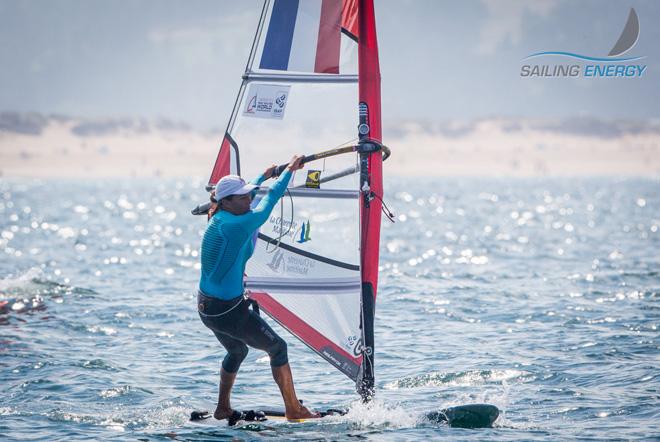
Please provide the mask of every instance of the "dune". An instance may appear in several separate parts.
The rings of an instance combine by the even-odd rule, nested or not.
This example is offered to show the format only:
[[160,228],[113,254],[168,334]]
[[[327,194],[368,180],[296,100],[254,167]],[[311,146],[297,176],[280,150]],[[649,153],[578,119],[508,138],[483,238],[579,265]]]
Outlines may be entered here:
[[[593,119],[571,120],[493,119],[462,122],[391,122],[384,125],[384,141],[392,150],[393,156],[386,164],[386,174],[404,176],[653,176],[660,174],[660,123],[652,121],[602,121]],[[6,177],[63,177],[86,178],[113,177],[206,177],[215,159],[222,133],[196,131],[185,124],[166,121],[150,122],[138,119],[87,120],[78,118],[32,114],[5,113],[0,115],[0,175]],[[264,163],[286,161],[287,153],[275,146],[271,150],[273,159],[264,159]]]

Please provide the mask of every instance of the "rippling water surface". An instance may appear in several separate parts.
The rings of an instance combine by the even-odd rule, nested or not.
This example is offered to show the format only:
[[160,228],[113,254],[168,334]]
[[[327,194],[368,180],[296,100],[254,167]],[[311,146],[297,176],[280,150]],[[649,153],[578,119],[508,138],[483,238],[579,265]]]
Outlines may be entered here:
[[[216,397],[219,362],[224,352],[197,317],[194,297],[199,271],[198,245],[206,222],[188,212],[203,197],[201,181],[67,181],[1,180],[0,185],[0,438],[29,440],[173,440],[239,439],[420,440],[435,438],[466,440],[649,439],[660,436],[659,265],[660,188],[658,180],[570,179],[504,180],[390,180],[386,200],[397,215],[396,225],[383,221],[380,286],[376,322],[378,400],[368,407],[356,403],[353,384],[276,325],[287,341],[299,395],[313,408],[352,407],[348,416],[303,424],[261,424],[229,429],[225,423],[198,425],[187,422],[190,409],[212,409]],[[234,389],[233,402],[237,408],[281,407],[265,354],[252,350],[244,363]],[[492,430],[461,430],[423,421],[423,412],[467,402],[490,402],[504,412]]]

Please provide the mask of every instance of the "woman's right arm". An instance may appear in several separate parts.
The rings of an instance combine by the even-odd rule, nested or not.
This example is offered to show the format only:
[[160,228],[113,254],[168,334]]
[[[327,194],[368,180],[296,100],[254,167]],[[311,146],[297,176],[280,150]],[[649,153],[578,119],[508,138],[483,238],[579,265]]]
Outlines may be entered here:
[[291,160],[284,172],[280,176],[268,193],[251,212],[245,215],[249,217],[247,225],[253,230],[261,226],[268,218],[278,200],[282,197],[288,185],[294,171],[301,169],[303,166],[302,161],[304,157],[300,155],[296,155]]

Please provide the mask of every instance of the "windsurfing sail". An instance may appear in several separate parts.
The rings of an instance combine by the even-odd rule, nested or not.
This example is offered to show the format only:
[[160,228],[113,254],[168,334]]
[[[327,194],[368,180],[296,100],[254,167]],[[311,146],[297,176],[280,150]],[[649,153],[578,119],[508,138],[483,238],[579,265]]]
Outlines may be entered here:
[[273,161],[282,161],[296,154],[353,145],[372,147],[310,163],[291,180],[288,191],[259,232],[254,254],[247,264],[247,287],[262,310],[343,373],[356,382],[357,391],[366,399],[373,393],[373,372],[374,350],[373,327],[377,288],[382,189],[381,152],[372,148],[381,144],[379,62],[372,0],[271,0],[265,2],[237,99],[208,183],[211,187],[226,174],[238,174],[247,179],[255,177]]

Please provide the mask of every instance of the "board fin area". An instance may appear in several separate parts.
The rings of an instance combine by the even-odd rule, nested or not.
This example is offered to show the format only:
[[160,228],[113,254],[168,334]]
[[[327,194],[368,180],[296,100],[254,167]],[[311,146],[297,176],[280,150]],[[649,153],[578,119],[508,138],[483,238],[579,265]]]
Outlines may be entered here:
[[427,413],[426,418],[432,422],[447,423],[450,427],[463,428],[490,428],[499,415],[499,410],[496,406],[488,404],[469,404],[459,406],[451,407],[438,411]]

